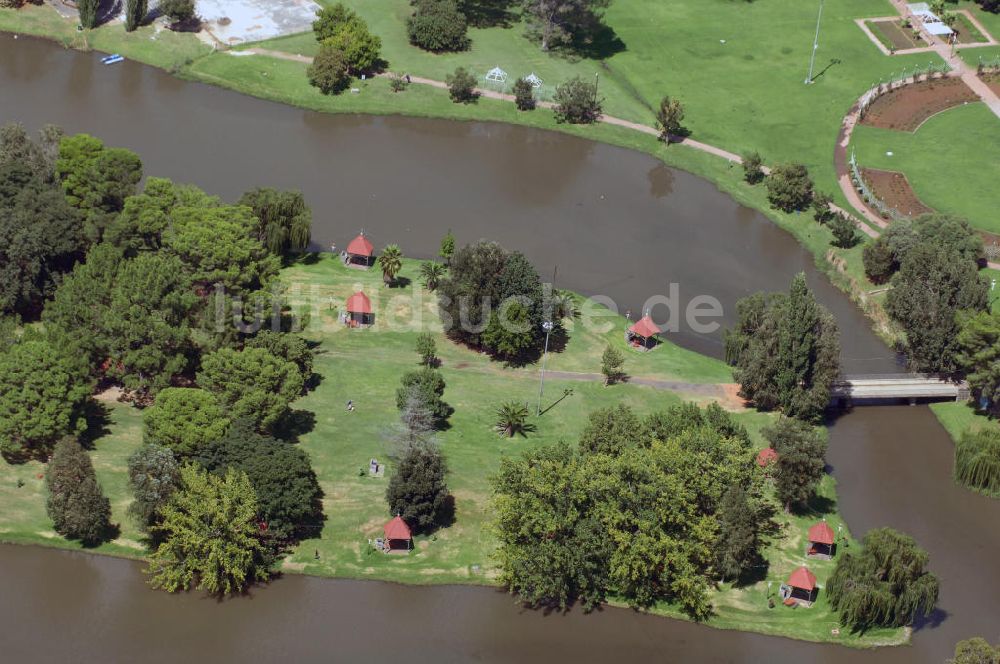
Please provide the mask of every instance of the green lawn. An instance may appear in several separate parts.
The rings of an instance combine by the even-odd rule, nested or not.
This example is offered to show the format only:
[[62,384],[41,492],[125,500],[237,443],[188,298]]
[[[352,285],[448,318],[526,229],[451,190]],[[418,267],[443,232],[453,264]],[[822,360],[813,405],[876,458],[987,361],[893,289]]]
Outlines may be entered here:
[[852,142],[860,163],[867,167],[904,172],[919,198],[929,207],[968,218],[975,227],[996,233],[1000,231],[1000,210],[997,205],[996,166],[1000,161],[1000,120],[981,102],[952,109],[930,118],[914,133],[894,131],[861,125],[856,128]]

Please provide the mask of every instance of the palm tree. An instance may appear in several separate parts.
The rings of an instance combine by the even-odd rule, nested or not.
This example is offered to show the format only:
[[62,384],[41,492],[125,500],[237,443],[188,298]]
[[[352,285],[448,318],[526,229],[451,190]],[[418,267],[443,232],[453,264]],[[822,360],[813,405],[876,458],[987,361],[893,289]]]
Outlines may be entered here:
[[378,259],[378,264],[383,274],[383,279],[386,285],[391,285],[395,279],[402,267],[402,260],[403,256],[399,246],[394,243],[385,247]]
[[567,291],[557,289],[553,289],[551,299],[553,320],[561,320],[567,318],[575,319],[580,317],[580,312],[572,295]]
[[535,430],[534,425],[527,423],[528,411],[527,407],[521,403],[513,401],[502,403],[495,411],[497,417],[495,425],[495,429],[503,436],[510,438],[514,437],[518,433],[525,437],[527,433]]
[[446,271],[445,265],[432,261],[428,261],[421,264],[420,271],[424,285],[428,290],[433,292],[438,286]]

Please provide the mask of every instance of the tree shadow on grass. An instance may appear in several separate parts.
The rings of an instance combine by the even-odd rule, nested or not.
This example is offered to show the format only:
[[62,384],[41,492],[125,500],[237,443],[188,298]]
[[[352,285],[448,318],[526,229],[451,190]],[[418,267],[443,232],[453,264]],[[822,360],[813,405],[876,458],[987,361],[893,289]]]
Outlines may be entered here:
[[315,429],[317,419],[315,413],[305,410],[293,410],[287,415],[283,424],[274,434],[275,438],[291,443],[298,443],[301,436],[309,433]]
[[627,50],[626,44],[622,41],[614,30],[599,19],[595,17],[592,25],[577,36],[562,50],[567,50],[569,55],[595,60],[604,60]]
[[517,12],[513,10],[519,3],[515,0],[461,0],[459,4],[462,12],[465,16],[470,26],[480,28],[496,27],[507,28],[511,27],[518,19]]
[[92,450],[97,440],[111,433],[110,426],[112,422],[110,415],[110,408],[104,403],[90,399],[85,407],[86,429],[77,437],[83,449]]

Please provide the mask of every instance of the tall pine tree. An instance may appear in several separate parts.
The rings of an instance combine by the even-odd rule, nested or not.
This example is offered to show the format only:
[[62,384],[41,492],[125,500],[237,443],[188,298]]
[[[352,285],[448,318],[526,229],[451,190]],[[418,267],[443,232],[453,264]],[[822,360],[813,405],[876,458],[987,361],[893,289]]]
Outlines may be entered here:
[[48,490],[47,511],[57,533],[67,538],[79,540],[86,545],[98,544],[110,535],[111,529],[111,509],[109,500],[104,495],[98,483],[90,457],[75,438],[65,437],[56,444],[53,455],[46,472],[46,482]]

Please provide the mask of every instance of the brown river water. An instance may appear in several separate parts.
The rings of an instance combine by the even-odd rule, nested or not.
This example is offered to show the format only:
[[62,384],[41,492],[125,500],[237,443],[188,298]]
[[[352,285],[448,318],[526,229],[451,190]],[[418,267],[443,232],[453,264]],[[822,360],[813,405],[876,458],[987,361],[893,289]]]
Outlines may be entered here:
[[[557,286],[613,298],[623,310],[639,311],[645,299],[678,283],[682,304],[700,293],[717,297],[731,321],[736,299],[759,289],[785,289],[793,273],[804,271],[818,298],[835,313],[842,330],[844,368],[854,373],[896,370],[896,357],[871,332],[862,314],[814,268],[811,256],[761,214],[735,203],[706,181],[663,165],[648,155],[546,132],[496,124],[316,114],[176,79],[132,62],[105,68],[96,54],[71,53],[49,43],[0,34],[0,122],[19,121],[32,129],[51,122],[139,152],[148,173],[193,183],[228,200],[257,185],[302,189],[314,212],[314,244],[341,246],[363,227],[378,246],[397,241],[408,256],[431,257],[448,227],[464,242],[486,237],[525,251],[545,275],[558,266]],[[864,652],[710,628],[616,609],[553,616],[523,609],[499,590],[469,587],[416,587],[287,576],[245,598],[218,602],[197,595],[171,596],[147,589],[136,562],[30,547],[0,546],[0,661],[279,661],[387,661],[547,661],[555,657],[600,662],[623,656],[674,662],[942,662],[957,640],[978,634],[1000,641],[1000,504],[960,489],[951,482],[951,441],[926,407],[887,406],[858,409],[832,422],[829,460],[840,486],[841,510],[856,534],[886,524],[913,534],[927,550],[943,585],[939,611],[931,622],[919,626],[910,647]],[[688,348],[719,356],[721,334],[701,335],[683,329],[670,337]]]

